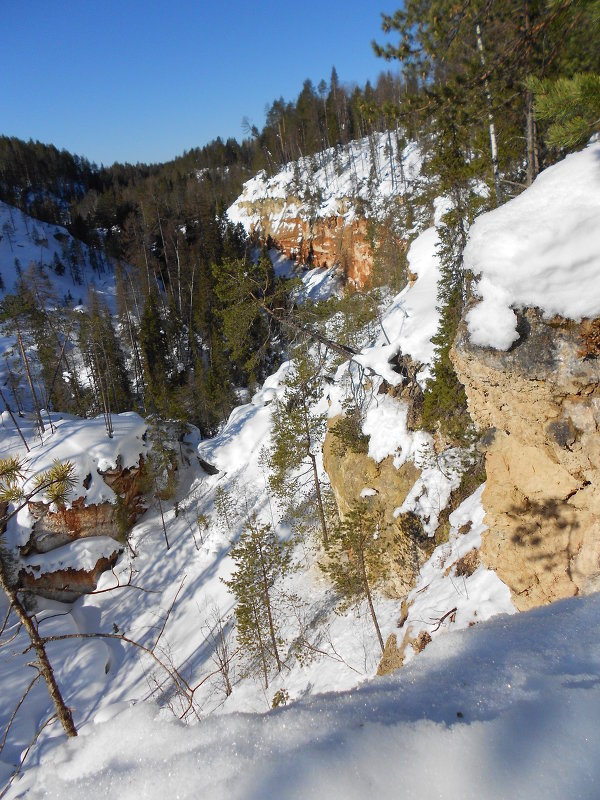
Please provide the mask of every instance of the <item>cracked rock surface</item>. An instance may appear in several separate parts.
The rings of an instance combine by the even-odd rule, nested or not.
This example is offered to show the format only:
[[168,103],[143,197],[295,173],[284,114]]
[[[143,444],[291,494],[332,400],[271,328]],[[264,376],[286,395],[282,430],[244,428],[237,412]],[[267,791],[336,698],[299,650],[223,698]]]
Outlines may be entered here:
[[547,321],[537,309],[528,309],[519,315],[519,339],[508,352],[474,346],[468,339],[466,328],[461,328],[452,352],[453,363],[466,389],[471,416],[481,429],[489,429],[486,457],[487,482],[483,498],[488,529],[483,538],[480,557],[509,586],[516,606],[522,610],[568,596],[600,590],[600,358],[582,354],[582,325],[558,317]]

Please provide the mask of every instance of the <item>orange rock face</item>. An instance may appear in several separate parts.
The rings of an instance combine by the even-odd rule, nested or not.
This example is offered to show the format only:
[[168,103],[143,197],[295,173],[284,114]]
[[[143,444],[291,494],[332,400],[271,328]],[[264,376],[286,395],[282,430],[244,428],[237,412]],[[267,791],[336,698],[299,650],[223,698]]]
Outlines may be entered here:
[[347,204],[340,200],[340,214],[312,220],[294,213],[301,201],[294,202],[294,198],[288,198],[285,202],[272,199],[250,203],[239,203],[253,213],[258,213],[261,222],[254,226],[252,232],[265,242],[269,237],[276,248],[299,264],[324,268],[338,266],[349,282],[361,289],[369,281],[373,268],[373,257],[368,234],[368,223],[366,219],[355,217],[351,219],[346,219]]
[[145,479],[144,461],[141,457],[139,466],[127,469],[114,469],[99,476],[119,497],[118,504],[107,502],[86,505],[84,496],[73,501],[70,508],[61,508],[51,512],[49,504],[42,502],[29,502],[29,511],[36,519],[28,542],[19,549],[22,557],[50,552],[81,539],[96,537],[109,537],[115,540],[114,548],[110,547],[91,569],[83,569],[68,567],[51,571],[41,571],[41,567],[34,565],[19,571],[18,584],[20,588],[43,596],[62,601],[72,601],[82,594],[93,591],[101,574],[115,564],[121,549],[117,543],[123,541],[124,533],[145,510],[143,499]]
[[280,226],[275,235],[270,234],[275,246],[289,258],[295,259],[299,263],[324,268],[339,266],[348,281],[361,288],[368,282],[372,273],[373,259],[367,235],[367,221],[363,219],[356,219],[349,223],[342,217],[338,216],[315,221],[312,226],[306,220],[296,217],[286,221],[286,227]]
[[120,550],[116,547],[114,553],[99,559],[91,570],[69,568],[43,573],[37,576],[23,569],[19,573],[18,579],[20,588],[38,595],[63,602],[71,602],[81,595],[94,591],[102,573],[113,567],[117,560]]

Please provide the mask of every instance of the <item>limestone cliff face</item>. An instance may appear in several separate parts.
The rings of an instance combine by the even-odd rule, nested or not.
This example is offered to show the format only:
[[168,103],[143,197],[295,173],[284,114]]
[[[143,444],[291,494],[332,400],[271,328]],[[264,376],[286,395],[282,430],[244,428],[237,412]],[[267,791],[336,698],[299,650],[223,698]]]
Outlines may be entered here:
[[[411,462],[406,462],[398,469],[394,468],[392,455],[378,463],[367,455],[349,450],[341,454],[337,437],[329,429],[323,445],[323,462],[331,483],[339,513],[342,519],[359,499],[363,489],[368,488],[376,491],[376,500],[383,512],[383,531],[381,535],[387,539],[390,562],[390,574],[381,590],[392,597],[404,597],[412,589],[420,568],[433,551],[433,540],[427,537],[417,520],[403,516],[395,518],[393,512],[404,501],[420,474],[420,470]],[[339,417],[329,421],[333,425]]]
[[269,198],[247,202],[238,202],[240,209],[246,210],[249,216],[258,216],[261,222],[252,226],[251,233],[258,234],[263,241],[270,237],[276,248],[299,264],[311,263],[315,267],[325,268],[339,266],[349,281],[358,287],[363,287],[372,273],[373,258],[368,237],[368,224],[366,219],[358,217],[346,218],[351,202],[343,199],[338,201],[338,213],[323,218],[309,219],[307,215],[298,213],[303,203],[297,198],[291,196],[285,199]]
[[562,319],[544,320],[539,312],[532,308],[521,314],[519,324],[520,339],[506,352],[472,346],[465,327],[460,331],[451,356],[467,392],[471,416],[482,429],[489,429],[486,459],[487,481],[483,499],[489,529],[484,535],[480,557],[510,587],[515,605],[521,610],[569,596],[600,589],[600,376],[599,359],[582,356],[584,326]]

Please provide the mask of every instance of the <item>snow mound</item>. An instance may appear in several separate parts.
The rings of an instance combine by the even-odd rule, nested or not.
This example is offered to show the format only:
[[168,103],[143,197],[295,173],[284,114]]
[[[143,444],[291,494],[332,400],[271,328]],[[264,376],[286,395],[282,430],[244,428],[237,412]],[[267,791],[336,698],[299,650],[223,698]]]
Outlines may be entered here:
[[503,206],[478,218],[470,230],[469,240],[464,252],[464,268],[481,276],[477,289],[482,301],[466,315],[470,337],[473,344],[506,350],[518,339],[516,315],[512,309],[522,307],[539,307],[547,316],[558,315],[571,319],[595,318],[600,312],[600,143],[593,143],[582,151],[572,154],[540,174],[529,189]]

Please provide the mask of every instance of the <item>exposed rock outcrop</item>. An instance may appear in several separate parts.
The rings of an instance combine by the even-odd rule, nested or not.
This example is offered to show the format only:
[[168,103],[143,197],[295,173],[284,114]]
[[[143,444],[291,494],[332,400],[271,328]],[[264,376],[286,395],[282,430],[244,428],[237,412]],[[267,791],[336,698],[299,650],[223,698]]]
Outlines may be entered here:
[[420,567],[432,553],[434,542],[424,532],[418,519],[411,514],[404,514],[394,518],[394,512],[403,502],[419,476],[421,471],[409,460],[398,469],[394,467],[392,455],[378,463],[366,454],[347,449],[343,453],[339,446],[339,440],[330,429],[340,417],[330,420],[330,426],[323,445],[323,463],[329,477],[340,516],[343,518],[360,498],[363,489],[368,488],[375,493],[376,500],[383,513],[383,529],[381,535],[387,540],[390,558],[390,574],[382,588],[390,597],[404,597],[413,586]]
[[94,591],[102,573],[110,569],[114,566],[121,551],[120,547],[115,547],[112,553],[99,558],[92,568],[75,568],[69,567],[48,572],[40,572],[36,575],[34,571],[23,569],[19,570],[18,583],[20,588],[37,595],[62,602],[71,602],[81,595]]
[[[83,496],[73,501],[71,507],[52,510],[47,502],[29,502],[29,511],[36,520],[27,543],[20,548],[21,558],[29,557],[29,563],[26,569],[19,570],[18,585],[24,590],[53,599],[71,601],[81,594],[93,591],[101,574],[113,566],[121,549],[116,542],[122,542],[127,531],[146,509],[143,500],[147,480],[144,459],[140,456],[139,466],[129,468],[118,468],[99,474],[100,478],[117,493],[118,501],[87,505]],[[52,552],[81,540],[100,537],[107,537],[115,542],[114,548],[108,541],[101,554],[84,567],[63,565],[58,568],[48,568],[36,563],[35,557]],[[94,478],[90,474],[84,481],[88,488]],[[39,562],[43,565],[44,559],[40,557]]]
[[138,467],[112,470],[99,474],[105,483],[112,488],[119,498],[117,503],[106,502],[86,505],[85,498],[80,497],[73,501],[70,508],[60,508],[55,511],[50,511],[50,505],[43,502],[29,502],[29,510],[36,520],[29,539],[20,549],[21,556],[28,556],[35,553],[45,553],[75,540],[91,537],[107,536],[119,541],[123,539],[124,533],[146,509],[142,499],[145,488],[145,472],[144,461],[141,456]]
[[452,360],[466,389],[471,416],[482,429],[489,429],[486,459],[487,481],[483,499],[489,529],[484,535],[479,557],[510,587],[515,605],[521,610],[571,595],[600,590],[600,374],[598,358],[584,356],[583,337],[586,327],[560,318],[546,321],[536,309],[529,309],[519,316],[519,339],[507,352],[473,346],[463,326],[452,351]]
[[328,268],[338,265],[350,282],[359,287],[364,286],[371,276],[373,267],[373,257],[368,235],[368,223],[366,219],[352,215],[348,219],[347,214],[352,202],[344,199],[338,200],[338,213],[324,218],[310,219],[297,213],[303,202],[298,198],[291,196],[285,199],[269,198],[248,202],[238,201],[239,208],[247,210],[249,216],[258,216],[261,222],[252,226],[251,233],[258,234],[263,241],[269,239],[287,257],[294,260],[299,264],[309,264],[314,267]]

